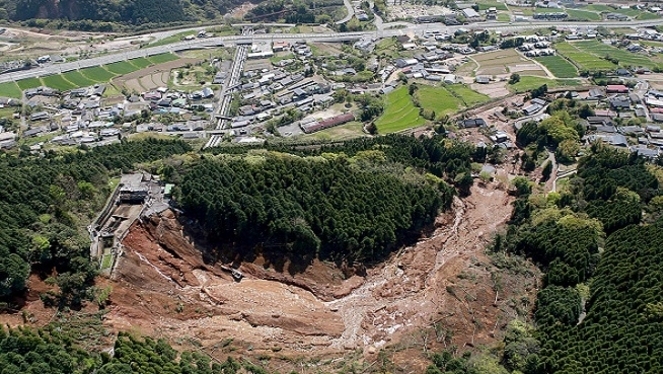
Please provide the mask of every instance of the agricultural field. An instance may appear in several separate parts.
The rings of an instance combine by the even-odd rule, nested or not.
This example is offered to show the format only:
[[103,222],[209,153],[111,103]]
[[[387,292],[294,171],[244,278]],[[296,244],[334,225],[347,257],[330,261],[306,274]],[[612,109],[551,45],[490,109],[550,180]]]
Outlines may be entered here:
[[326,129],[307,135],[303,135],[304,138],[311,138],[319,140],[347,140],[367,135],[363,131],[363,123],[354,121],[345,124]]
[[490,100],[489,96],[475,91],[465,85],[455,84],[446,86],[446,89],[454,95],[457,99],[461,100],[463,104],[467,107],[472,107],[476,105],[481,104]]
[[153,63],[152,62],[146,58],[140,57],[135,59],[129,60],[129,64],[130,63],[134,66],[135,66],[134,70],[138,70],[149,66]]
[[610,12],[614,11],[614,8],[611,7],[606,5],[598,4],[592,4],[585,7],[585,9],[600,12]]
[[602,19],[601,15],[598,13],[590,11],[574,9],[566,9],[566,13],[568,14],[570,19],[585,21],[598,21]]
[[52,75],[48,76],[42,78],[42,82],[43,82],[45,86],[56,89],[61,91],[65,91],[78,87],[74,83],[70,82],[64,78],[60,73],[56,75]]
[[511,20],[511,16],[507,13],[498,13],[497,16],[497,21],[500,22],[508,22]]
[[407,86],[402,86],[386,95],[385,102],[385,109],[381,117],[375,123],[378,129],[379,133],[384,134],[396,132],[425,124],[425,119],[419,115],[419,108],[415,107],[410,98]]
[[40,79],[36,78],[26,78],[28,79],[24,79],[17,81],[17,83],[21,90],[24,90],[37,87],[42,86],[42,83]]
[[593,71],[602,70],[613,70],[617,67],[615,64],[586,51],[585,49],[579,49],[575,43],[563,42],[555,45],[556,51],[571,61],[581,70]]
[[617,59],[620,66],[631,66],[640,67],[640,66],[652,68],[659,66],[658,64],[642,54],[632,53],[595,40],[590,40],[586,41],[580,41],[571,43],[573,46],[580,50],[588,51],[594,55],[601,58],[607,56]]
[[557,55],[553,56],[544,56],[535,58],[535,60],[545,66],[555,77],[560,78],[574,78],[578,77],[578,72],[574,65],[562,57]]
[[19,87],[15,82],[6,82],[4,83],[0,83],[0,97],[21,98],[22,96],[22,91]]
[[506,10],[508,10],[507,6],[503,3],[502,2],[490,1],[481,1],[477,2],[480,11],[484,11],[492,7],[494,7],[498,10],[508,11]]
[[521,55],[513,49],[506,49],[508,50],[503,50],[476,55],[471,58],[480,65],[476,71],[476,75],[486,75],[490,76],[495,75],[507,74],[511,72],[532,71],[543,71],[540,67]]
[[91,80],[95,81],[96,83],[107,82],[112,78],[116,76],[116,74],[112,73],[100,66],[88,68],[78,70],[83,74],[83,75]]
[[581,81],[569,79],[556,79],[558,80],[541,77],[526,76],[522,76],[519,82],[513,85],[508,86],[511,91],[518,93],[528,92],[529,91],[537,88],[545,84],[549,89],[553,88],[562,87],[574,87],[579,85]]
[[420,85],[415,95],[422,108],[429,110],[433,110],[437,116],[451,114],[460,109],[462,105],[462,101],[451,93],[451,92],[444,87],[436,87],[424,85]]
[[130,73],[136,70],[138,70],[136,66],[134,65],[129,61],[123,61],[114,63],[106,65],[105,64],[105,68],[112,73],[115,74],[121,75]]
[[617,13],[624,14],[636,20],[651,20],[661,18],[657,14],[645,11],[634,9],[616,9],[611,12]]
[[[173,61],[178,59],[179,57],[171,53],[164,53],[157,55],[151,56],[147,58],[152,64],[158,64]],[[131,62],[135,64],[133,59]]]
[[86,77],[79,71],[72,71],[62,74],[66,80],[74,84],[79,87],[85,87],[93,85],[97,82],[90,79]]

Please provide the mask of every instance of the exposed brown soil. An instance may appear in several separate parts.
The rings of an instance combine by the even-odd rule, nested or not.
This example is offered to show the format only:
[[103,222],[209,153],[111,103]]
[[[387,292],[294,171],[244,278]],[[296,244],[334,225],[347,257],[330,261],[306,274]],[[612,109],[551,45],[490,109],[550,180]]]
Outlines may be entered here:
[[[494,233],[509,218],[511,197],[500,189],[474,187],[471,196],[463,200],[456,199],[453,211],[439,217],[433,235],[398,252],[382,265],[367,270],[365,276],[347,274],[332,264],[315,261],[301,273],[278,271],[262,257],[238,267],[246,277],[237,283],[223,264],[207,264],[172,212],[134,225],[124,241],[125,250],[113,275],[114,289],[107,321],[109,326],[119,330],[137,329],[144,333],[165,337],[176,343],[189,344],[182,337],[191,337],[211,354],[222,354],[218,343],[234,337],[233,349],[242,354],[273,354],[277,349],[279,358],[299,355],[328,357],[357,349],[369,355],[381,349],[392,350],[392,357],[402,369],[422,370],[427,360],[418,361],[401,351],[433,349],[452,344],[462,347],[494,342],[500,329],[514,317],[521,299],[530,306],[535,291],[536,275],[524,276],[501,274],[491,263],[484,250]],[[444,331],[451,331],[446,340],[440,333]],[[277,268],[288,269],[287,262]]]
[[[236,283],[225,264],[206,264],[201,253],[173,213],[169,211],[134,224],[123,242],[124,250],[110,280],[100,280],[100,287],[109,285],[113,288],[105,320],[106,327],[118,331],[133,331],[167,339],[177,347],[202,350],[221,359],[230,354],[245,357],[272,357],[268,365],[281,372],[301,369],[302,362],[317,357],[326,359],[325,371],[336,371],[344,362],[360,362],[378,369],[376,352],[384,351],[392,372],[422,372],[429,363],[423,353],[453,344],[461,348],[489,344],[501,339],[500,331],[509,321],[532,305],[539,273],[531,266],[521,275],[495,268],[484,251],[495,232],[510,216],[512,199],[506,192],[495,188],[474,186],[470,197],[456,200],[452,211],[438,217],[434,233],[410,247],[401,249],[381,265],[366,270],[364,276],[352,275],[352,269],[340,269],[333,264],[315,261],[302,272],[291,274],[288,262],[277,265],[278,271],[262,257],[239,266],[245,278]],[[25,308],[37,318],[36,325],[46,324],[53,310],[43,308],[39,299],[27,303]],[[13,326],[24,323],[18,315],[3,315],[0,322],[5,323],[11,317]],[[40,281],[31,279],[30,288],[38,293]]]

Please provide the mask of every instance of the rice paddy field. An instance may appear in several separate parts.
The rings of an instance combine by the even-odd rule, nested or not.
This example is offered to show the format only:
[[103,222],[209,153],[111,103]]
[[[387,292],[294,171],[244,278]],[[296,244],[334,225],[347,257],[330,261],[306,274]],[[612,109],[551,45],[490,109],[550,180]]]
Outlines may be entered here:
[[637,53],[632,53],[626,50],[617,48],[595,40],[588,40],[586,41],[580,41],[571,43],[577,48],[589,52],[596,56],[601,57],[609,56],[618,60],[620,65],[625,66],[640,66],[652,68],[661,65],[653,61],[647,56]]
[[560,56],[556,55],[554,56],[548,56],[536,57],[535,60],[545,66],[555,77],[560,78],[574,78],[578,77],[578,72],[575,66],[567,60]]
[[489,96],[478,92],[473,90],[467,86],[458,84],[450,85],[444,87],[449,91],[467,107],[472,107],[476,105],[484,103],[490,100]]
[[460,109],[463,104],[461,100],[455,96],[448,90],[444,87],[437,87],[420,85],[415,95],[419,102],[422,108],[435,111],[436,115],[438,116],[452,113]]
[[90,86],[95,84],[96,82],[86,77],[79,71],[72,71],[62,74],[65,79],[70,82],[74,84],[78,87],[85,87]]
[[0,83],[0,97],[4,97],[21,98],[22,94],[24,90],[41,86],[45,86],[62,91],[70,90],[75,88],[91,86],[98,83],[108,83],[111,79],[115,77],[132,73],[146,67],[154,65],[179,60],[178,56],[171,53],[165,53],[145,58],[140,58],[94,67],[59,74],[51,75],[39,78],[30,78],[24,79],[14,82]]
[[52,88],[62,91],[69,90],[78,87],[75,84],[65,79],[60,73],[56,75],[52,75],[48,76],[42,78],[43,85]]
[[385,109],[382,115],[375,123],[378,129],[379,133],[384,134],[398,132],[406,129],[423,125],[426,120],[419,115],[419,108],[415,107],[409,95],[408,87],[402,86],[386,95],[385,102]]
[[580,85],[580,81],[571,79],[552,79],[541,77],[526,76],[522,76],[519,82],[513,85],[509,85],[509,89],[514,92],[519,93],[527,92],[537,88],[545,84],[549,89],[553,88],[562,87],[574,87]]
[[576,43],[563,42],[555,45],[555,47],[559,53],[571,61],[577,66],[579,70],[595,71],[600,70],[612,70],[616,68],[615,64],[602,58],[598,58],[598,56],[591,53],[587,52],[585,48],[580,49]]
[[5,83],[0,83],[0,97],[21,98],[22,94],[22,91],[15,82],[7,82]]
[[568,14],[570,19],[588,21],[598,21],[602,19],[601,15],[599,13],[591,11],[575,9],[565,9],[566,13]]
[[25,90],[42,86],[42,83],[40,79],[36,78],[26,78],[28,79],[24,79],[17,81],[17,83],[21,90]]

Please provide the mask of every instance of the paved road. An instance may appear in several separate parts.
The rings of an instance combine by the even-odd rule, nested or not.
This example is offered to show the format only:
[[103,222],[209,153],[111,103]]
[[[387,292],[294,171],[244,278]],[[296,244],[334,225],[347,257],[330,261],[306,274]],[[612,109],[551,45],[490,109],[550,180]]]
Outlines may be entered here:
[[383,23],[384,30],[364,32],[336,33],[317,34],[313,33],[293,34],[263,34],[232,36],[225,36],[183,41],[167,45],[146,48],[127,52],[115,53],[67,63],[49,65],[30,70],[0,75],[0,83],[22,79],[49,75],[141,57],[146,57],[163,53],[194,49],[241,44],[249,44],[255,40],[305,40],[311,42],[337,42],[357,40],[366,37],[373,37],[378,38],[402,35],[408,32],[421,33],[426,30],[436,29],[442,32],[452,33],[461,28],[470,29],[485,29],[495,31],[521,31],[553,26],[560,27],[575,27],[579,28],[588,27],[636,27],[653,26],[663,24],[663,19],[646,21],[625,22],[536,22],[507,24],[496,22],[489,22],[458,26],[447,26],[441,23],[421,24],[413,24],[403,29],[389,29],[390,23]]
[[354,16],[355,12],[354,13],[354,8],[350,0],[344,0],[344,4],[347,10],[347,16],[342,19],[336,22],[336,24],[342,24],[349,21]]

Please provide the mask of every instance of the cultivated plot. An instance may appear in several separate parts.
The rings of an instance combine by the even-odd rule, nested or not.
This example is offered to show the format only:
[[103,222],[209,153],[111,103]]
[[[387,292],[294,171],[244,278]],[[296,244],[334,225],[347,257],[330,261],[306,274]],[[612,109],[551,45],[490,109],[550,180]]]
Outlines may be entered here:
[[64,78],[60,73],[56,75],[52,75],[48,76],[42,78],[42,82],[43,82],[45,86],[56,89],[61,91],[65,91],[78,87],[74,83],[70,82]]
[[128,61],[137,68],[133,70],[137,70],[148,67],[148,66],[152,65],[152,62],[146,58],[141,57],[134,59]]
[[422,125],[426,122],[419,114],[419,108],[415,107],[409,96],[408,87],[402,86],[386,95],[385,104],[385,109],[382,115],[375,123],[378,129],[381,134],[391,133]]
[[80,71],[83,75],[91,80],[95,81],[97,83],[106,82],[116,76],[116,74],[112,73],[100,66],[96,66],[98,67],[94,67],[82,69]]
[[576,47],[575,43],[572,44],[567,42],[555,44],[555,47],[558,52],[571,61],[577,66],[579,70],[593,71],[602,70],[612,70],[616,68],[616,64],[604,59],[599,58],[595,55],[584,50],[582,50]]
[[177,60],[179,57],[171,53],[163,53],[165,54],[160,54],[148,57],[147,59],[153,64],[158,64]]
[[480,65],[476,71],[476,75],[489,75],[487,76],[507,74],[511,72],[534,71],[541,71],[545,76],[545,72],[540,67],[521,55],[513,49],[507,49],[473,56],[473,59]]
[[575,66],[563,57],[555,55],[556,56],[544,56],[535,58],[535,60],[545,66],[555,77],[560,78],[574,78],[578,77],[578,72]]
[[580,81],[571,79],[552,79],[541,77],[523,76],[518,83],[509,86],[510,90],[518,93],[527,92],[537,88],[545,84],[549,89],[553,88],[562,87],[574,87],[580,85]]
[[0,83],[0,97],[21,98],[22,96],[22,91],[19,87],[15,82],[6,82],[4,83]]
[[646,56],[638,53],[634,53],[621,49],[612,46],[595,40],[590,40],[588,41],[581,41],[570,43],[577,48],[577,49],[587,51],[598,57],[616,59],[621,66],[648,67],[652,69],[660,65]]
[[119,62],[114,63],[106,65],[105,64],[105,68],[110,72],[118,75],[127,74],[132,72],[136,70],[138,70],[138,68],[129,61],[121,61]]
[[28,79],[24,79],[17,81],[17,83],[21,90],[25,90],[38,87],[43,85],[40,79],[36,78],[26,78]]
[[64,73],[63,76],[66,80],[74,84],[79,87],[85,87],[93,85],[97,82],[90,79],[86,77],[79,71],[69,71],[71,72]]

